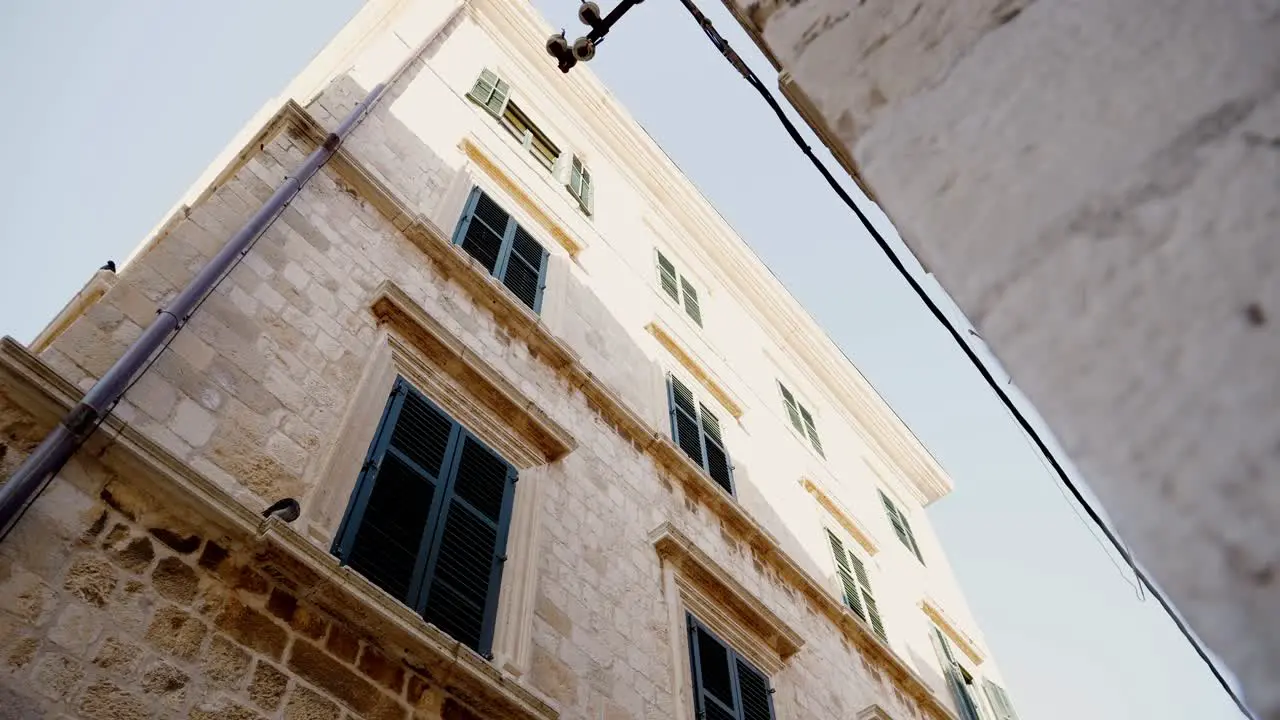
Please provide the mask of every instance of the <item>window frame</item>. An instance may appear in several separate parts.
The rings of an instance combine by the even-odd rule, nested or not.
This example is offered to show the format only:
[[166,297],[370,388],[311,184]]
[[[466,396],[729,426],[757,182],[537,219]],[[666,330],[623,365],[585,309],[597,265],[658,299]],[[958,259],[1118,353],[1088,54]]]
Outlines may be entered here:
[[[724,424],[692,388],[696,383],[689,382],[673,370],[668,370],[666,374],[666,386],[671,437],[674,444],[718,486],[722,488],[730,497],[736,497],[736,486],[733,461],[724,438]],[[682,415],[697,428],[700,458],[694,458],[682,443],[679,420]],[[711,462],[708,446],[712,442],[723,456],[726,476],[724,482],[717,478],[711,468]],[[677,404],[677,384],[684,389],[693,407],[693,413]],[[709,416],[716,435],[711,437],[707,424]]]
[[783,383],[781,379],[777,379],[776,384],[793,433],[825,460],[825,451],[816,428],[816,421],[812,413],[788,387]]
[[[512,100],[512,85],[496,71],[484,66],[466,97],[498,121],[503,128],[519,141],[522,147],[532,155],[537,162],[553,175],[560,160],[565,154],[541,127],[531,119],[530,115]],[[539,151],[535,146],[535,140],[552,153],[550,158]],[[480,88],[488,86],[487,95],[482,99]],[[495,94],[501,98],[496,107],[493,101]]]
[[[778,716],[774,702],[775,690],[772,685],[770,676],[761,670],[749,659],[735,649],[692,613],[686,610],[686,640],[689,660],[690,680],[692,685],[694,713],[696,718],[706,718],[706,713],[701,709],[704,705],[704,698],[709,698],[722,712],[735,720],[745,720],[746,709],[743,705],[740,665],[744,665],[763,681],[768,708],[769,720],[777,720]],[[730,691],[733,707],[726,707],[724,701],[704,689],[703,672],[700,649],[699,633],[718,644],[725,652],[729,672]]]
[[[568,160],[567,176],[565,186],[571,197],[576,200],[580,210],[589,217],[594,215],[594,186],[593,177],[586,163],[578,153],[566,153]],[[579,186],[574,188],[575,178]]]
[[[687,273],[682,272],[672,259],[659,248],[655,246],[654,266],[658,276],[659,288],[669,303],[674,303],[684,317],[695,324],[700,330],[705,329],[704,303],[697,285],[689,279]],[[669,265],[673,274],[676,296],[672,295],[663,281],[663,260]],[[690,307],[689,295],[692,295],[692,311]]]
[[[507,555],[519,471],[514,464],[428,397],[403,375],[397,374],[372,441],[351,491],[345,510],[332,540],[330,551],[343,566],[348,566],[429,623],[440,625],[426,616],[430,595],[439,579],[436,571],[449,518],[455,510],[454,502],[463,502],[474,512],[480,512],[467,499],[455,494],[462,468],[462,451],[466,443],[473,443],[505,465],[506,471],[498,517],[494,523],[495,539],[477,643],[472,649],[491,660],[498,608]],[[382,464],[391,450],[391,441],[409,394],[451,423],[430,507],[422,525],[420,542],[413,559],[413,569],[403,597],[395,596],[391,591],[350,563],[359,531],[363,527]],[[403,464],[414,461],[397,456],[406,454],[396,448],[397,460]],[[466,645],[464,638],[453,638]]]
[[[499,281],[517,300],[540,316],[548,284],[548,267],[550,260],[550,249],[523,225],[495,197],[477,184],[472,188],[464,205],[452,238],[452,243],[467,252],[470,257],[477,257],[464,247],[470,225],[475,220],[476,212],[481,196],[485,197],[507,216],[507,222],[502,234],[493,269],[489,271],[489,275]],[[513,254],[528,268],[532,268],[532,263],[514,250],[516,236],[521,231],[542,249],[542,256],[537,272],[537,284],[532,305],[519,296],[508,283],[507,276]]]

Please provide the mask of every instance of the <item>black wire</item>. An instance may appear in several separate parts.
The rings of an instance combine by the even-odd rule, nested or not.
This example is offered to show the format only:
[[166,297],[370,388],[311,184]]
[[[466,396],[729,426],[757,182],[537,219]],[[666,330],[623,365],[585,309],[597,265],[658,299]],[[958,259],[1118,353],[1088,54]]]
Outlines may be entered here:
[[838,196],[855,214],[894,267],[947,331],[1049,463],[1062,482],[1091,519],[1102,531],[1162,607],[1242,713],[1251,718],[1256,718],[1220,672],[1197,637],[1193,634],[1162,593],[1133,559],[1123,544],[1084,496],[1032,425],[1004,390],[955,326],[907,268],[901,259],[854,200],[810,148],[771,92],[729,45],[691,0],[680,1],[691,12],[711,42],[761,96],[773,111],[790,136]]

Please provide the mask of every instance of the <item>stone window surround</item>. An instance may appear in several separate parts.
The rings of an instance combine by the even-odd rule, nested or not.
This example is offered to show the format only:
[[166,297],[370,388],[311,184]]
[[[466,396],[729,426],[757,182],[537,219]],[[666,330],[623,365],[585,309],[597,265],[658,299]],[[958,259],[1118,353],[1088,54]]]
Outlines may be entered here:
[[800,485],[814,497],[819,506],[839,524],[857,544],[861,546],[869,556],[874,557],[880,550],[879,544],[865,525],[854,518],[853,514],[816,480],[807,476],[802,476],[799,480]]
[[302,528],[320,548],[332,545],[396,376],[402,376],[427,397],[519,469],[501,585],[492,652],[499,667],[518,677],[529,668],[533,610],[536,597],[536,549],[540,534],[539,512],[548,465],[575,449],[576,441],[499,373],[389,280],[376,289],[370,308],[380,326],[360,378],[318,471],[311,494],[303,503]]
[[684,370],[686,374],[692,377],[734,418],[740,421],[745,411],[738,397],[715,379],[713,374],[697,361],[693,356],[676,338],[670,327],[660,319],[656,318],[644,327],[666,351]]
[[980,645],[970,636],[950,617],[936,600],[930,597],[925,597],[919,603],[919,607],[933,624],[938,627],[965,656],[976,666],[982,664],[985,659],[985,655]]

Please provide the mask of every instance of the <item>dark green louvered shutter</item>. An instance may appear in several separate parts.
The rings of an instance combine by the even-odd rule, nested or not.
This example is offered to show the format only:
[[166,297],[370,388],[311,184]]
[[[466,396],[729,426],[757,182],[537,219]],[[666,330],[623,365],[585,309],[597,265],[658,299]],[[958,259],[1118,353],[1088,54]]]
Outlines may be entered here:
[[931,637],[947,682],[958,710],[958,714],[961,720],[980,720],[977,709],[965,686],[963,673],[951,650],[949,642],[943,633],[937,627],[933,627]]
[[699,301],[696,291],[686,278],[681,277],[681,285],[686,313],[700,328],[702,325],[702,319]]
[[545,283],[548,252],[522,228],[516,224],[509,249],[504,254],[501,274],[503,282],[519,299],[537,313],[540,309],[540,305]]
[[781,391],[789,418],[794,428],[804,435],[805,429],[799,411],[798,403],[790,391],[783,385],[779,382],[779,387]]
[[442,477],[447,471],[446,463],[457,437],[457,426],[422,397],[402,379],[397,379],[380,426],[354,490],[352,500],[337,537],[334,552],[347,564],[393,596],[409,604],[421,571],[422,548],[426,534],[440,510]]
[[876,602],[872,593],[868,575],[863,563],[854,553],[850,552],[849,559],[861,590],[863,602],[867,614],[866,618],[878,636],[883,640],[887,640],[885,629]]
[[837,577],[841,585],[845,604],[859,617],[865,620],[866,616],[859,600],[859,591],[849,564],[849,556],[846,551],[841,540],[828,529],[827,534],[836,563],[837,571]]
[[495,116],[500,116],[509,96],[510,86],[500,79],[497,74],[487,69],[483,69],[468,96]]
[[679,288],[677,274],[674,266],[661,252],[657,252],[657,259],[661,288],[674,300],[679,301]]
[[680,449],[699,466],[705,468],[706,462],[702,442],[702,434],[697,414],[697,406],[691,390],[682,382],[672,375],[668,375],[668,388],[673,440]]
[[539,312],[545,287],[549,252],[491,198],[478,188],[474,188],[463,213],[453,241],[484,266],[489,273],[499,278],[512,293],[535,312]]
[[492,641],[497,601],[516,477],[516,470],[468,433],[462,430],[453,474],[446,490],[441,520],[436,530],[418,604],[424,618],[457,640],[483,654],[488,654]]
[[825,457],[822,445],[819,439],[813,419],[809,412],[801,405],[797,404],[800,413],[804,424],[804,429],[813,447],[821,456]]
[[718,420],[704,405],[700,405],[703,440],[706,459],[706,469],[713,480],[729,493],[733,495],[732,468],[730,459],[724,447]]
[[1005,690],[1000,686],[989,679],[984,679],[985,691],[991,706],[996,716],[996,720],[1018,720],[1011,702]]
[[696,710],[698,720],[772,720],[774,716],[772,697],[767,678],[689,615],[687,619]]
[[923,559],[908,521],[906,517],[883,491],[879,491],[887,515],[890,520],[894,530],[902,543],[912,552],[922,564]]
[[500,207],[486,194],[477,188],[472,192],[454,240],[469,254],[477,260],[492,274],[498,267],[511,218],[508,213]]

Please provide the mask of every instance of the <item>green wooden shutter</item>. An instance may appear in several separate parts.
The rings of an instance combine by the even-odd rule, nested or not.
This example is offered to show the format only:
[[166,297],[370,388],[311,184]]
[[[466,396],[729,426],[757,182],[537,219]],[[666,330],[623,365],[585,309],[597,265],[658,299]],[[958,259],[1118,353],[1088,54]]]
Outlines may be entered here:
[[668,375],[668,389],[670,409],[672,421],[672,432],[673,440],[682,451],[700,467],[707,468],[702,439],[703,435],[697,413],[697,407],[690,389],[673,375]]
[[766,677],[740,657],[736,657],[736,668],[741,712],[740,716],[742,720],[771,720],[774,716],[771,692]]
[[828,529],[826,531],[836,564],[837,570],[837,577],[842,587],[844,603],[860,618],[867,619],[859,598],[858,587],[854,579],[849,562],[849,557],[840,539]]
[[693,287],[683,276],[681,279],[681,286],[684,297],[684,304],[686,313],[700,328],[702,325],[702,319],[699,301],[696,290]]
[[734,689],[734,670],[731,651],[697,622],[689,617],[689,638],[696,710],[699,720],[739,720]]
[[780,382],[779,385],[789,417],[793,426],[797,430],[803,434],[806,432],[799,412],[798,404],[791,392],[783,385]]
[[959,717],[963,720],[981,720],[976,707],[966,689],[962,671],[952,652],[949,642],[943,633],[937,627],[933,627],[931,635],[944,675],[957,707]]
[[570,192],[578,201],[583,211],[589,215],[593,214],[594,209],[593,196],[593,187],[591,174],[581,159],[575,155],[570,166],[569,178],[566,186]]
[[887,641],[887,637],[881,617],[878,611],[878,607],[872,593],[868,575],[862,561],[851,551],[849,557],[856,578],[862,593],[862,598],[867,614],[866,618],[876,633],[883,640]]
[[1018,720],[1011,702],[1005,690],[1000,686],[989,679],[984,679],[984,688],[991,706],[996,715],[997,720]]
[[727,492],[732,495],[734,491],[732,477],[732,467],[730,459],[725,449],[718,420],[704,405],[700,405],[703,442],[706,458],[706,470],[713,480]]
[[817,434],[815,424],[813,419],[809,412],[803,406],[796,403],[798,409],[803,421],[806,434],[809,438],[814,449],[821,455],[825,457],[822,445]]
[[679,302],[679,288],[677,274],[674,266],[661,252],[657,252],[657,259],[660,281],[662,289],[674,300]]
[[468,97],[483,107],[495,117],[501,115],[509,95],[510,87],[493,72],[486,68],[482,70],[472,89],[468,93]]
[[458,427],[402,379],[397,380],[353,494],[334,549],[343,562],[401,601],[410,605],[425,562],[424,545],[442,504],[442,487],[448,459],[458,438]]
[[923,559],[915,540],[908,521],[906,517],[883,491],[879,491],[881,499],[895,532],[906,547],[913,552],[919,561],[923,564]]
[[548,252],[530,234],[518,225],[514,225],[509,246],[504,247],[499,274],[503,282],[512,293],[534,311],[538,313],[545,286],[546,267],[548,260]]
[[424,618],[455,639],[484,655],[489,653],[492,641],[498,596],[516,478],[516,470],[472,435],[462,430],[451,477],[446,487],[442,517],[436,529],[421,591],[417,605]]
[[497,269],[512,219],[509,214],[477,187],[469,199],[458,228],[455,232],[454,242],[458,244],[492,274]]

